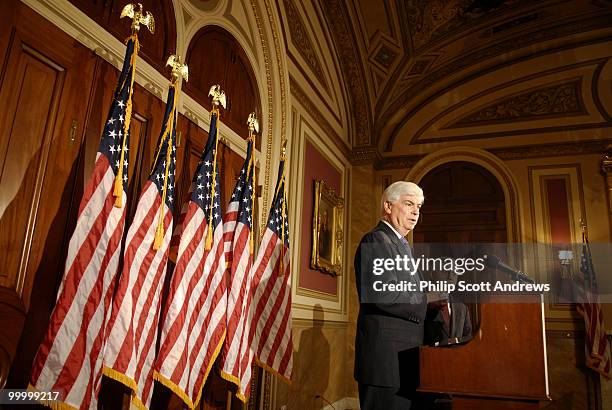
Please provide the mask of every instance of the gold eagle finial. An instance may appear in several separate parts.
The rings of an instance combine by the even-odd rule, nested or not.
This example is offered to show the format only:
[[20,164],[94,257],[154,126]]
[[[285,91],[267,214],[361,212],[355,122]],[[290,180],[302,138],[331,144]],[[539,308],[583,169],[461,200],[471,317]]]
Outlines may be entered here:
[[132,30],[135,32],[139,31],[140,25],[141,24],[147,27],[152,34],[154,34],[155,28],[155,23],[153,15],[148,11],[144,13],[142,4],[138,3],[139,9],[137,10],[135,5],[130,3],[123,7],[120,18],[127,17],[132,18]]
[[255,112],[253,112],[249,114],[247,121],[248,129],[253,133],[259,133],[259,124]]
[[212,102],[214,107],[216,108],[220,105],[224,108],[226,108],[226,97],[225,93],[221,90],[221,88],[219,84],[218,84],[211,86],[208,96],[212,97]]
[[172,70],[172,82],[175,83],[181,77],[186,81],[188,81],[189,72],[188,71],[188,67],[186,64],[182,64],[180,60],[180,56],[174,55],[170,55],[166,62],[166,66],[170,66]]

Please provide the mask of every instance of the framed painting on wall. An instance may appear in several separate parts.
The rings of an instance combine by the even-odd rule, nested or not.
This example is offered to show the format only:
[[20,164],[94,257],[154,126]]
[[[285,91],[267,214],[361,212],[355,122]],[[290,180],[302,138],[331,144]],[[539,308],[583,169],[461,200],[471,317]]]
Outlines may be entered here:
[[338,276],[342,273],[343,221],[344,200],[340,197],[323,181],[314,181],[315,185],[314,190],[313,225],[312,246],[311,267],[334,276]]

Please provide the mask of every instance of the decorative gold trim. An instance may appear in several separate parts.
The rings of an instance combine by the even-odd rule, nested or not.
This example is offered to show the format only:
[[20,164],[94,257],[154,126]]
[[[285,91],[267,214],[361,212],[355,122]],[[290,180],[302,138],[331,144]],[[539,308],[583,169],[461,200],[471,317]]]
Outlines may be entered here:
[[[393,115],[403,107],[407,112],[391,131],[378,135],[378,140],[387,152],[392,151],[395,140],[399,137],[401,130],[414,116],[418,109],[408,107],[417,107],[426,100],[430,101],[463,83],[468,79],[487,74],[503,68],[544,56],[551,55],[570,48],[577,49],[585,45],[591,45],[606,41],[607,37],[592,39],[587,39],[576,43],[529,53],[513,59],[504,59],[489,65],[485,68],[472,72],[466,77],[459,79],[448,86],[431,90],[430,85],[455,75],[465,67],[475,67],[474,63],[485,59],[491,62],[495,61],[503,54],[511,50],[526,49],[530,46],[537,43],[542,44],[546,41],[552,39],[609,26],[610,15],[602,12],[597,15],[584,16],[582,20],[566,22],[555,22],[554,26],[546,30],[542,29],[535,33],[531,32],[521,33],[516,37],[509,37],[501,42],[493,43],[489,46],[459,55],[428,73],[418,81],[408,84],[403,88],[397,90],[398,96],[378,118],[378,123],[383,124],[389,123]],[[424,98],[417,98],[420,94]]]
[[[342,310],[333,308],[325,307],[321,307],[324,314],[334,315],[336,317],[342,317]],[[304,311],[308,311],[311,315],[313,304],[292,303],[292,307],[297,310],[298,309]],[[345,321],[345,319],[330,319],[328,320]],[[324,298],[318,298],[317,303],[320,303]],[[301,319],[305,319],[306,314],[304,317],[298,317]],[[294,319],[298,319],[295,316]]]
[[[583,76],[574,76],[574,77],[541,84],[504,95],[494,100],[478,106],[459,118],[443,126],[442,130],[494,124],[514,124],[519,121],[529,121],[553,118],[563,118],[588,114],[582,96],[582,88]],[[477,97],[490,94],[491,90],[477,94]],[[494,89],[502,89],[508,84],[506,83]],[[510,84],[516,83],[518,81],[511,81]],[[461,105],[456,103],[455,107]]]
[[342,223],[343,219],[344,203],[344,199],[336,195],[333,189],[327,185],[324,181],[315,181],[314,194],[312,246],[311,267],[334,276],[340,276],[342,272],[343,227]]
[[102,373],[106,376],[122,384],[131,389],[134,393],[138,391],[138,386],[135,380],[128,376],[112,368],[103,365]]
[[[270,187],[271,167],[272,139],[272,92],[272,84],[269,49],[266,43],[263,31],[262,22],[258,12],[255,0],[251,0],[251,4],[258,29],[259,39],[260,37],[264,58],[264,63],[266,75],[266,84],[268,92],[267,99],[268,107],[267,130],[267,136],[265,158],[265,165],[262,198],[262,212],[267,212],[269,191]],[[265,218],[262,218],[261,232],[265,231]]]
[[321,321],[310,319],[304,319],[300,318],[298,319],[293,319],[292,324],[294,329],[305,329],[309,328],[313,326],[313,322],[317,322],[322,323],[322,327],[328,329],[347,329],[349,326],[349,322],[343,321],[337,321],[325,320]]
[[[69,404],[62,401],[40,401],[41,404],[46,406],[52,409],[53,410],[77,410],[77,408]],[[30,384],[29,384],[27,388],[27,391],[34,392],[39,392],[39,390],[35,387]]]
[[[298,286],[296,290],[296,295],[311,297],[319,299],[323,299],[338,302],[339,294],[333,294],[325,292],[312,290]],[[308,305],[300,305],[299,303],[293,302],[292,305],[295,306],[310,306]]]
[[298,83],[293,76],[289,77],[291,95],[302,105],[305,110],[314,120],[328,135],[337,148],[341,151],[343,155],[348,157],[351,151],[345,141],[344,141],[317,107],[310,99],[305,91]]
[[[520,160],[538,158],[569,156],[597,154],[601,153],[608,147],[612,148],[611,139],[606,139],[602,140],[585,140],[577,142],[542,144],[538,145],[518,146],[485,149],[490,153],[505,161],[512,160]],[[376,170],[409,169],[427,155],[401,155],[399,156],[387,156],[375,161],[374,166]]]

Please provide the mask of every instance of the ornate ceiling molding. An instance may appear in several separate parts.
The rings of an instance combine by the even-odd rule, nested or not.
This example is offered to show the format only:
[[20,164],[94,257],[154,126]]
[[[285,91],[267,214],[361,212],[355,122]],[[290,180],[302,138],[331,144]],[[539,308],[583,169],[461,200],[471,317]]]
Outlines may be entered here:
[[[490,153],[505,161],[540,158],[545,158],[596,154],[602,154],[611,147],[612,142],[612,138],[601,140],[594,140],[575,142],[510,147],[485,149]],[[408,155],[385,157],[376,160],[373,167],[377,170],[410,169],[427,154],[422,155]]]
[[305,92],[294,78],[291,76],[289,77],[290,91],[292,96],[302,105],[305,110],[322,129],[326,134],[339,149],[345,157],[349,157],[350,149],[320,111],[317,107],[311,100],[306,92]]
[[352,142],[354,146],[363,146],[371,143],[371,120],[369,100],[363,66],[361,62],[356,41],[353,35],[353,29],[343,0],[320,0],[320,5],[325,15],[339,58],[341,68],[352,105],[355,124],[355,135]]
[[546,85],[504,97],[472,112],[445,127],[445,129],[493,124],[513,123],[517,121],[524,121],[547,118],[555,118],[586,114],[587,111],[582,100],[582,78],[578,77],[571,80]]
[[291,40],[304,60],[320,82],[327,88],[327,82],[320,62],[316,54],[307,30],[301,17],[298,10],[292,0],[283,0],[283,3],[287,19],[289,32]]
[[[525,32],[485,48],[458,57],[439,67],[411,84],[411,87],[398,92],[398,96],[377,119],[376,124],[388,124],[399,108],[409,105],[413,107],[402,118],[390,132],[385,144],[385,151],[390,152],[398,133],[419,109],[419,107],[447,92],[459,82],[465,82],[501,68],[537,57],[581,46],[610,40],[605,38],[581,40],[572,44],[566,44],[553,48],[533,52],[511,60],[505,60],[497,64],[491,65],[478,71],[467,74],[456,82],[418,100],[418,95],[437,83],[462,71],[479,62],[489,60],[514,50],[526,47],[553,39],[583,32],[587,32],[600,28],[609,28],[609,22],[612,18],[612,13],[606,12],[595,17],[591,16],[580,21],[566,22],[549,28],[531,32]],[[377,138],[384,137],[377,134]]]
[[595,140],[556,144],[535,145],[527,146],[520,146],[508,148],[502,148],[490,149],[489,151],[498,157],[503,160],[513,160],[533,158],[551,157],[572,156],[595,154],[600,154],[605,152],[607,146],[612,143],[612,138],[604,140]]
[[375,163],[380,160],[380,154],[376,146],[369,145],[367,146],[361,146],[353,148],[348,157],[350,163],[353,165],[376,164]]
[[[597,105],[598,97],[597,85],[599,76],[609,58],[605,57],[555,67],[502,83],[461,100],[439,112],[428,121],[422,123],[411,139],[411,144],[419,144],[433,142],[489,138],[499,136],[528,134],[557,131],[563,127],[536,127],[498,131],[482,133],[468,133],[464,131],[459,135],[433,138],[423,138],[424,134],[438,123],[444,124],[443,118],[447,117],[455,110],[459,110],[470,105],[480,99],[486,99],[489,94],[502,92],[503,90],[536,80],[544,84],[511,93],[506,93],[492,103],[488,103],[473,110],[468,114],[460,115],[462,120],[486,109],[490,109],[501,102],[522,95],[532,95],[534,99],[538,96],[537,91],[543,88],[551,88],[576,81],[579,88],[583,82],[588,83],[587,79],[576,75],[573,71],[591,67],[593,71],[591,89],[581,89],[575,98],[580,100],[582,111],[574,115],[586,115],[588,110],[584,107],[583,99],[591,97],[596,103],[600,115],[605,119],[608,113],[602,112],[601,103]],[[453,128],[489,125],[493,123],[499,124],[504,123],[510,125],[519,120],[538,120],[557,116],[564,119],[573,115],[567,114],[542,113],[537,115],[503,119],[493,119],[489,122],[483,118],[481,122],[474,122],[458,124],[459,120],[455,120],[440,127],[441,130],[448,130]],[[573,124],[565,126],[579,129],[599,127],[602,123],[590,121],[590,123]],[[566,78],[552,82],[547,77],[567,71]],[[505,105],[490,116],[501,115],[508,110],[515,109]],[[470,79],[464,79],[456,82],[452,87],[457,87],[467,83]]]
[[462,18],[464,11],[472,0],[433,0],[427,1],[409,0],[403,3],[406,9],[408,20],[408,26],[412,42],[413,48],[417,50],[423,49],[439,37],[462,23]]

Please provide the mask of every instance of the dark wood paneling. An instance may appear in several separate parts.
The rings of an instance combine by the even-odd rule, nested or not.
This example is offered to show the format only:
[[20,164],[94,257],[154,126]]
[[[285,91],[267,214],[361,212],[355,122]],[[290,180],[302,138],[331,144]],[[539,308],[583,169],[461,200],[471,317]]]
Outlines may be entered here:
[[[141,46],[140,56],[159,71],[165,74],[165,63],[169,55],[174,54],[176,49],[176,23],[172,1],[140,0],[135,4],[141,3],[145,11],[149,11],[153,14],[155,21],[155,33],[151,34],[147,29],[141,26],[139,37]],[[71,0],[69,1],[122,42],[131,34],[131,22],[129,18],[119,19],[122,8],[131,0]]]
[[[26,388],[32,361],[45,332],[62,276],[68,242],[75,226],[78,208],[84,187],[92,172],[99,142],[118,76],[118,70],[68,36],[17,0],[0,0],[3,9],[9,11],[0,15],[0,56],[4,62],[0,74],[0,174],[0,382],[5,382],[10,367],[9,387]],[[133,213],[141,190],[148,176],[158,142],[165,103],[136,83],[134,92],[131,128],[128,198],[129,216]],[[180,204],[186,199],[191,179],[208,137],[208,132],[179,114],[177,129],[181,139],[177,151],[177,200]],[[223,208],[230,196],[244,160],[220,141],[219,150]],[[214,375],[203,395],[201,408],[224,408],[229,385]],[[110,7],[118,7],[115,0],[92,1],[73,0],[96,19],[108,18]],[[122,388],[105,383],[101,399],[104,408],[115,409],[127,403]],[[170,408],[178,402],[173,398],[167,402]],[[175,207],[176,218],[182,207]],[[231,55],[218,51],[232,61]]]
[[505,201],[503,192],[496,178],[487,170],[476,164],[465,162],[451,162],[440,166],[429,172],[419,183],[423,189],[426,198],[421,214],[421,219],[414,232],[414,238],[416,242],[456,242],[458,237],[462,238],[459,242],[487,242],[491,243],[506,242],[507,238]]
[[[215,26],[206,26],[196,34],[189,45],[186,60],[190,70],[190,80],[184,87],[185,92],[210,111],[212,107],[208,93],[211,85],[220,84],[226,94],[227,100],[227,106],[225,110],[221,110],[221,122],[227,125],[245,139],[249,136],[246,122],[249,114],[254,111],[261,120],[262,116],[261,107],[256,79],[254,72],[244,51],[235,38],[222,28]],[[259,138],[256,143],[257,149],[261,148]]]
[[493,407],[485,405],[493,398],[512,403],[507,399],[537,401],[546,399],[544,345],[542,330],[543,326],[540,303],[537,296],[525,296],[523,301],[532,303],[521,303],[516,296],[495,295],[486,300],[481,306],[481,317],[480,330],[477,336],[467,344],[451,348],[422,347],[420,357],[421,369],[420,390],[432,392],[448,392],[459,395],[468,395],[483,405],[468,408],[480,409],[503,408],[524,408],[522,407]]
[[[72,199],[76,180],[76,168],[82,140],[96,58],[94,54],[18,1],[2,1],[2,10],[11,10],[11,18],[4,21],[9,29],[3,29],[0,54],[5,56],[0,85],[0,103],[3,108],[0,112],[0,283],[2,287],[0,307],[2,349],[6,352],[2,368],[9,367],[26,320],[27,345],[17,354],[20,374],[27,376],[33,355],[46,324],[50,309],[55,299],[56,286],[63,267],[67,237],[73,226],[70,216],[77,212]],[[2,384],[6,379],[6,373],[0,376]],[[35,280],[42,286],[34,287]],[[21,355],[23,349],[30,353]]]

